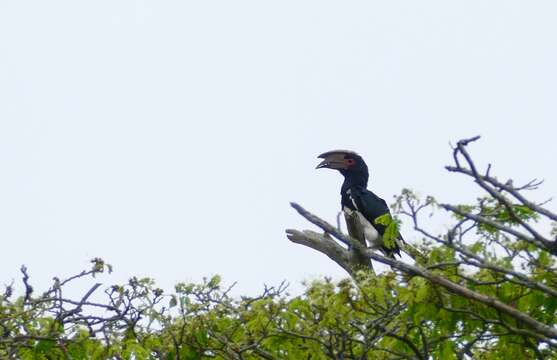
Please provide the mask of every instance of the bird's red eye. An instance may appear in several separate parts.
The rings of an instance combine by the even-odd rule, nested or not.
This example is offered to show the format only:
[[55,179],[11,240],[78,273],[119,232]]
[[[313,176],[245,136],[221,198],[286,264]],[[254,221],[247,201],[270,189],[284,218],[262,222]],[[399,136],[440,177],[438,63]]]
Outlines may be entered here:
[[353,159],[347,159],[347,163],[350,165],[353,165],[355,162],[355,160]]

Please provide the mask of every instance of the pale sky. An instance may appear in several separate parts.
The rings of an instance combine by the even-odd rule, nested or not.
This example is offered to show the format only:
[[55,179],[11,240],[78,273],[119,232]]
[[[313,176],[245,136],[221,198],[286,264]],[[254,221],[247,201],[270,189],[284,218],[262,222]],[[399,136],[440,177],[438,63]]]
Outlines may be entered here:
[[[326,275],[340,278],[346,274],[324,255],[291,243],[284,237],[284,228],[312,228],[288,206],[294,200],[332,222],[339,208],[341,176],[333,171],[315,169],[318,153],[337,148],[353,149],[365,157],[371,172],[370,188],[389,202],[404,186],[452,202],[475,199],[474,187],[443,169],[451,160],[449,142],[479,134],[483,139],[470,149],[482,166],[492,161],[494,174],[523,181],[536,177],[547,181],[534,198],[543,199],[557,195],[556,144],[557,125],[557,1],[264,1],[5,1],[0,1],[0,234],[2,244],[0,271],[2,284],[18,278],[20,264],[26,264],[40,290],[55,276],[70,275],[87,266],[88,259],[99,256],[115,266],[115,273],[104,280],[108,285],[135,275],[152,277],[167,290],[177,281],[199,281],[204,275],[221,274],[227,283],[238,281],[239,292],[255,294],[266,284],[288,280],[296,290],[302,280]],[[416,236],[406,229],[405,238],[410,241]]]

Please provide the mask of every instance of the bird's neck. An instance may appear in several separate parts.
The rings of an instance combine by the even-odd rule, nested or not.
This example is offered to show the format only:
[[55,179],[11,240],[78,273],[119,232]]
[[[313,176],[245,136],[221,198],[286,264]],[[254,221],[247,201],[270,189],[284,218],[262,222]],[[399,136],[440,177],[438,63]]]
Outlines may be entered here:
[[360,187],[365,189],[367,186],[368,178],[369,177],[360,175],[356,176],[347,174],[344,177],[344,181],[341,189],[341,193],[343,193],[347,192],[350,188]]

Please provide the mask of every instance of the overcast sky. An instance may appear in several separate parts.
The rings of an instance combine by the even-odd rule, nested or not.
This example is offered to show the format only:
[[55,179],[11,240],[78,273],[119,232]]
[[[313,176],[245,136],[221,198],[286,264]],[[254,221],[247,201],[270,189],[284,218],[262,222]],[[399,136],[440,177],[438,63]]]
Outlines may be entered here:
[[388,201],[405,186],[453,202],[474,200],[473,186],[442,169],[451,162],[449,142],[479,134],[483,138],[470,149],[480,164],[493,163],[493,173],[523,181],[536,177],[547,181],[535,197],[541,199],[557,195],[556,148],[557,84],[557,1],[263,1],[70,1],[0,1],[0,281],[5,284],[18,277],[19,265],[26,264],[39,287],[47,286],[51,276],[75,274],[97,255],[116,267],[107,283],[122,281],[133,275],[150,276],[167,289],[178,281],[198,281],[203,276],[222,274],[226,282],[239,281],[238,291],[255,294],[264,284],[277,284],[285,278],[296,287],[302,280],[327,275],[337,278],[346,275],[324,255],[290,243],[284,236],[284,228],[310,228],[288,205],[292,200],[332,221],[339,210],[341,175],[329,170],[315,170],[318,153],[337,148],[355,149],[365,157],[371,170],[370,188]]

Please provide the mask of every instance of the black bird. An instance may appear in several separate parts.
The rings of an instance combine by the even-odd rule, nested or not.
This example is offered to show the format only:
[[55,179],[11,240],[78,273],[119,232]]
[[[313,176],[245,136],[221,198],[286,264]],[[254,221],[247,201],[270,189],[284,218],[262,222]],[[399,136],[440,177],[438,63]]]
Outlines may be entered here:
[[388,246],[384,241],[383,237],[387,228],[386,224],[375,223],[378,218],[391,213],[385,201],[367,189],[369,175],[367,166],[362,157],[355,152],[344,150],[334,150],[319,155],[323,160],[316,168],[328,168],[337,170],[345,177],[341,190],[341,203],[350,236],[358,240],[365,246],[369,245],[372,249],[379,249],[387,256],[394,258],[395,254],[400,256],[400,249],[399,242],[403,240],[400,234],[396,234]]

